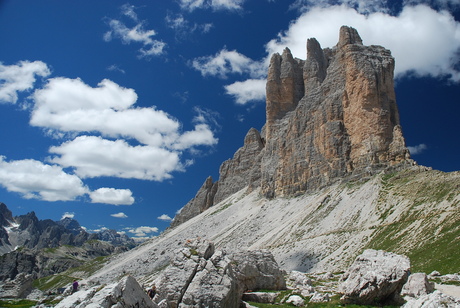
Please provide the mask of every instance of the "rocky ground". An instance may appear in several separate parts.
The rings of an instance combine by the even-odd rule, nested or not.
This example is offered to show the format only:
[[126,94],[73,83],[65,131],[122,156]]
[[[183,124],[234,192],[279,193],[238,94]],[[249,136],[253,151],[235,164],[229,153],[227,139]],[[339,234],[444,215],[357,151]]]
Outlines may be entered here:
[[242,253],[227,253],[216,249],[213,243],[198,238],[185,243],[185,246],[176,250],[176,256],[169,266],[155,279],[156,294],[152,301],[148,298],[146,290],[151,285],[141,286],[132,275],[126,275],[120,280],[101,285],[93,282],[82,283],[78,292],[72,294],[70,284],[62,295],[51,295],[44,298],[44,293],[34,292],[28,297],[39,301],[28,305],[39,308],[52,307],[63,308],[82,307],[163,307],[240,307],[241,298],[245,307],[293,307],[343,307],[349,305],[368,307],[379,307],[383,305],[408,308],[435,307],[460,307],[460,274],[443,275],[435,271],[427,275],[423,273],[410,273],[410,260],[406,256],[378,250],[367,250],[355,259],[352,265],[344,272],[305,273],[298,271],[286,272],[280,269],[269,251],[263,250],[250,251]]

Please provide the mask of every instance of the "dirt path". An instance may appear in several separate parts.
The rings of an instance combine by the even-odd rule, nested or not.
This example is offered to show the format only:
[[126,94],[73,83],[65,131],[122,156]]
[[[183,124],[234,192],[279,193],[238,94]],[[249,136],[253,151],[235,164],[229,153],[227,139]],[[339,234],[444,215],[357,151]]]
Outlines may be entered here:
[[435,288],[443,293],[460,299],[460,286],[449,285],[435,284]]

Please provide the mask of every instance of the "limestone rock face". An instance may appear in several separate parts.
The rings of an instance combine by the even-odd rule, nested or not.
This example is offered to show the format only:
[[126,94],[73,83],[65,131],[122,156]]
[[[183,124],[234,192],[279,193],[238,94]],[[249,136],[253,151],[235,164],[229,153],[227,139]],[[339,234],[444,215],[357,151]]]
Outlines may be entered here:
[[366,305],[379,304],[396,304],[401,303],[400,293],[409,276],[410,266],[410,262],[408,257],[387,252],[368,249],[358,256],[355,261],[344,275],[344,280],[340,287],[340,292],[343,294],[342,301]]
[[380,46],[364,46],[356,29],[344,26],[340,30],[339,41],[335,47],[323,49],[315,38],[308,39],[306,60],[295,59],[287,47],[282,54],[275,54],[271,57],[266,86],[266,123],[261,132],[251,128],[246,137],[244,144],[235,154],[233,158],[224,162],[220,168],[219,185],[211,204],[216,204],[232,194],[248,186],[249,192],[259,188],[263,196],[270,198],[281,196],[293,196],[317,190],[339,181],[370,176],[390,167],[401,168],[414,164],[405,145],[395,98],[393,75],[394,61],[390,51]]
[[[282,92],[286,88],[282,81],[267,83],[267,107],[266,142],[261,163],[261,183],[262,193],[267,197],[292,195],[320,188],[345,177],[368,175],[387,167],[409,160],[409,155],[403,139],[395,97],[393,80],[394,60],[389,51],[379,46],[364,46],[356,30],[348,27],[341,27],[339,43],[333,49],[322,49],[316,39],[308,39],[307,44],[307,58],[305,62],[297,61],[297,69],[290,68],[289,71],[303,71],[304,96],[296,103],[292,112],[280,111],[279,116],[268,113],[269,105],[273,104],[269,94]],[[271,64],[280,68],[270,68],[268,80],[282,80],[283,66],[277,62],[279,55],[274,55]],[[296,97],[297,89],[293,89],[285,98]]]
[[213,205],[214,201],[214,197],[217,191],[218,183],[214,183],[212,178],[210,175],[205,181],[198,191],[195,197],[186,204],[182,209],[179,214],[177,214],[171,224],[171,227],[174,227],[180,224],[201,213]]
[[428,308],[435,307],[456,308],[460,307],[460,299],[450,296],[440,292],[437,290],[432,293],[419,297],[421,298],[416,298],[408,300],[401,308]]
[[265,143],[259,132],[255,128],[251,128],[244,139],[244,144],[234,155],[232,159],[226,161],[221,165],[219,173],[219,185],[214,200],[214,204],[216,204],[232,194],[249,185],[252,187],[258,186],[260,179],[260,155]]
[[106,286],[101,289],[98,285],[89,289],[79,291],[66,298],[54,307],[60,308],[79,307],[104,307],[123,308],[138,307],[153,308],[158,307],[148,296],[133,276],[126,276],[118,282]]
[[230,256],[232,260],[232,267],[234,275],[238,282],[237,284],[241,293],[248,290],[257,290],[266,289],[279,290],[286,289],[286,283],[284,278],[285,272],[280,269],[272,254],[267,250],[255,250],[253,251],[246,251],[235,253]]
[[283,276],[271,253],[260,251],[237,253],[230,256],[223,251],[213,249],[214,245],[206,240],[197,239],[187,242],[185,247],[176,251],[175,257],[168,268],[156,279],[155,283],[158,293],[153,300],[161,307],[239,307],[242,295],[248,288],[255,289],[259,288],[276,289],[284,284]]
[[402,296],[406,296],[418,298],[418,297],[432,293],[435,289],[435,284],[429,281],[427,275],[424,273],[415,273],[410,275],[408,281],[403,287],[401,294]]

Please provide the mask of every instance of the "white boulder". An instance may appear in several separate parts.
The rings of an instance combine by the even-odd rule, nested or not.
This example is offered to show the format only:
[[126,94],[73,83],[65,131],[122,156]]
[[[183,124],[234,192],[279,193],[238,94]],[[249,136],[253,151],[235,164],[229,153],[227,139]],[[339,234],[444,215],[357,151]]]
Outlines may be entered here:
[[364,251],[362,255],[358,256],[354,262],[343,277],[344,280],[340,286],[339,292],[343,294],[342,300],[346,303],[367,304],[394,304],[403,303],[400,295],[401,289],[408,279],[410,268],[410,262],[408,257],[388,252],[369,249]]

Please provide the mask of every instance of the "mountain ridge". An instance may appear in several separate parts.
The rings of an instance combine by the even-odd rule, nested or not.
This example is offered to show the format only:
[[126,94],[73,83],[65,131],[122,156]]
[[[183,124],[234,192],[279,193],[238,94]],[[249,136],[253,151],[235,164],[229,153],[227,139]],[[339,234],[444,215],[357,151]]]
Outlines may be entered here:
[[403,168],[415,164],[405,144],[395,97],[393,76],[394,60],[390,51],[380,46],[364,46],[356,29],[344,25],[340,30],[338,44],[332,48],[323,49],[314,37],[307,40],[307,60],[295,59],[287,47],[281,54],[272,55],[268,72],[266,91],[266,123],[260,132],[252,127],[245,136],[243,146],[237,150],[232,158],[222,163],[219,170],[219,179],[215,182],[208,178],[193,199],[175,217],[171,225],[173,227],[216,204],[232,194],[245,187],[250,191],[260,188],[260,193],[269,198],[280,196],[292,196],[313,191],[339,181],[373,175],[390,166],[399,165]]

